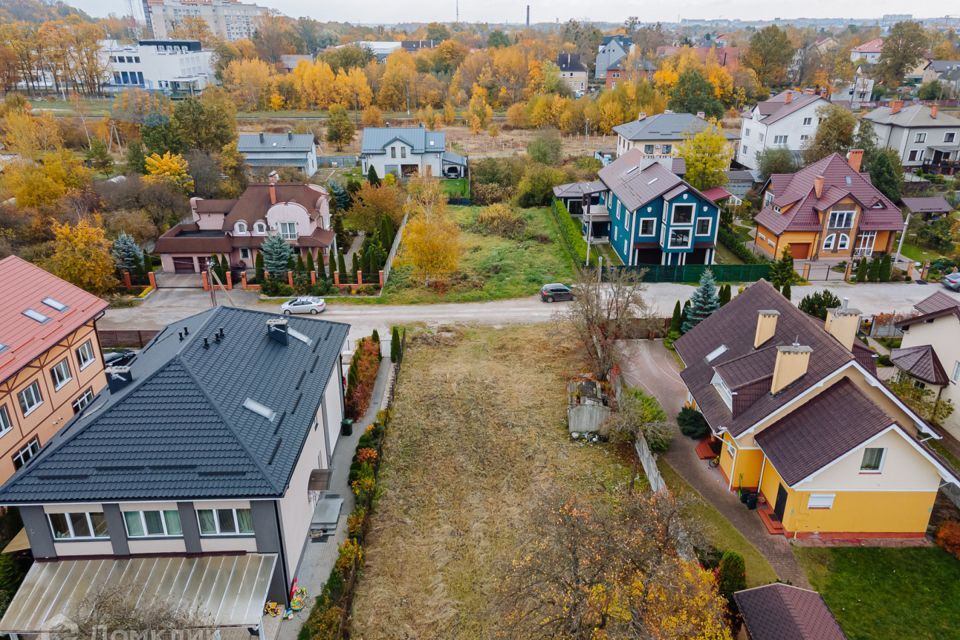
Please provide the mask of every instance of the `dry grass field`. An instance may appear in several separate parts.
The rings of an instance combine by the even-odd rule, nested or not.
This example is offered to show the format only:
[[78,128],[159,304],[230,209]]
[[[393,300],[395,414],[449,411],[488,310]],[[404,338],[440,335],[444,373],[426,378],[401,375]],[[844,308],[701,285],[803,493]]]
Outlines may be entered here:
[[373,517],[364,569],[353,604],[351,637],[368,640],[383,638],[490,638],[503,631],[501,611],[503,578],[525,535],[532,530],[532,508],[545,491],[575,492],[599,500],[610,488],[629,482],[630,462],[616,447],[579,444],[568,440],[565,424],[565,379],[581,369],[570,343],[552,326],[500,329],[459,328],[413,338],[402,366],[391,425],[386,437],[381,478],[384,490]]

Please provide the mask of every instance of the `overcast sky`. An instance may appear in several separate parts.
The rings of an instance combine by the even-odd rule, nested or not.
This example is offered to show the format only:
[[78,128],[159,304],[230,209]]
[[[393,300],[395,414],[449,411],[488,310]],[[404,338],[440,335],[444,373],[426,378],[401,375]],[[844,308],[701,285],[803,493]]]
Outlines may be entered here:
[[[783,3],[766,0],[686,0],[682,2],[643,2],[620,0],[531,0],[531,21],[536,22],[566,21],[571,18],[618,22],[631,15],[639,16],[642,21],[675,21],[679,18],[726,18],[759,19],[810,17],[841,17],[875,18],[887,13],[910,13],[917,17],[938,17],[946,14],[948,4],[938,0],[842,0],[807,0],[800,2]],[[417,0],[403,3],[380,0],[354,0],[350,2],[323,0],[259,0],[259,4],[277,9],[292,17],[307,16],[322,20],[346,21],[356,23],[453,22],[456,15],[456,0]],[[460,0],[460,20],[470,22],[519,23],[524,20],[525,0]],[[127,0],[65,0],[95,16],[129,13]]]

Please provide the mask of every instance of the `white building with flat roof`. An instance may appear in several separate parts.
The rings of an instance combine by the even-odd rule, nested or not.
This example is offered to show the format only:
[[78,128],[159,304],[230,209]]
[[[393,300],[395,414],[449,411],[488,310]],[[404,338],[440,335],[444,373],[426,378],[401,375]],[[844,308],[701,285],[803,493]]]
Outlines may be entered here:
[[134,45],[121,44],[116,41],[103,41],[100,54],[105,63],[106,75],[103,91],[114,92],[137,88],[181,96],[197,94],[215,81],[212,56],[214,52],[203,50],[200,42],[195,40],[142,40]]

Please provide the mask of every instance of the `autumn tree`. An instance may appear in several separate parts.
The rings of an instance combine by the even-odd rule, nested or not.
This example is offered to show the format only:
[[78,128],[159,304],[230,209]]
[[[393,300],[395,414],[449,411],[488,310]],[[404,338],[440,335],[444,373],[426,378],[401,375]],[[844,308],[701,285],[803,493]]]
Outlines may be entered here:
[[411,181],[409,185],[411,216],[404,229],[402,238],[403,260],[412,265],[415,276],[423,280],[425,285],[429,285],[431,281],[441,279],[456,271],[459,264],[460,247],[459,242],[460,228],[450,217],[447,211],[447,198],[436,178],[421,177]]
[[473,133],[478,133],[484,129],[489,123],[493,116],[493,109],[487,102],[488,94],[487,89],[474,83],[471,97],[468,106],[468,114],[469,124]]
[[884,40],[879,62],[875,70],[876,74],[888,86],[897,86],[902,82],[907,71],[916,66],[926,53],[928,39],[921,25],[917,22],[907,21],[895,23]]
[[361,122],[364,127],[382,127],[384,123],[382,112],[376,105],[371,105],[362,111]]
[[240,109],[247,110],[261,109],[266,107],[271,92],[272,78],[272,72],[270,66],[264,61],[257,59],[238,59],[230,62],[226,67],[223,74],[223,86]]
[[174,109],[171,120],[173,126],[186,148],[195,148],[207,152],[219,151],[224,146],[236,139],[236,107],[224,90],[217,87],[210,87],[204,91],[200,98],[189,98],[179,101]]
[[335,144],[338,151],[342,150],[345,144],[350,144],[354,138],[355,132],[354,126],[344,107],[340,104],[336,104],[331,107],[329,111],[329,119],[327,125],[326,138],[328,142]]
[[726,171],[729,167],[733,154],[733,150],[722,131],[717,126],[711,126],[691,137],[687,138],[677,149],[678,155],[685,160],[686,172],[684,179],[697,189],[701,190],[713,187],[723,186],[727,181]]
[[417,80],[417,73],[414,61],[411,55],[401,48],[389,55],[385,61],[383,75],[377,97],[378,106],[386,110],[393,111],[408,110],[416,104],[411,104],[411,93]]
[[51,207],[68,195],[81,192],[89,186],[91,179],[90,170],[83,166],[81,159],[76,154],[64,149],[43,153],[36,163],[25,161],[17,161],[6,166],[2,178],[2,186],[15,198],[18,208],[38,208]]
[[206,48],[216,44],[217,39],[213,34],[206,20],[198,16],[192,16],[188,15],[181,18],[176,25],[169,33],[169,37],[178,39],[197,40],[201,42]]
[[346,216],[348,226],[353,229],[362,230],[368,233],[374,233],[378,228],[381,217],[387,216],[396,227],[402,219],[406,198],[402,188],[396,185],[384,184],[376,184],[369,182],[364,182],[358,192],[354,195],[353,202]]
[[819,107],[816,112],[820,122],[815,135],[806,145],[803,150],[804,161],[808,164],[815,162],[833,153],[845,154],[852,147],[854,140],[854,130],[857,124],[857,117],[850,111],[837,105],[832,104]]
[[188,163],[181,155],[168,152],[162,155],[154,153],[145,158],[146,177],[143,179],[148,182],[157,181],[168,183],[185,193],[189,193],[194,189],[195,183],[188,170]]
[[795,48],[791,43],[785,31],[774,25],[770,25],[756,32],[750,39],[749,48],[744,58],[744,64],[755,71],[760,82],[765,86],[777,86],[786,81],[787,70],[794,54]]
[[115,288],[117,284],[114,274],[115,266],[111,251],[111,243],[106,237],[100,218],[96,216],[91,220],[84,217],[74,227],[67,223],[59,224],[54,221],[52,229],[54,236],[52,255],[45,264],[46,269],[66,281],[97,295],[103,295]]
[[38,116],[33,116],[29,111],[29,103],[25,109],[10,109],[0,122],[1,140],[5,152],[16,155],[23,159],[36,159],[43,153],[55,150],[62,146],[62,140],[58,123],[50,112],[44,112]]
[[713,87],[699,71],[691,69],[681,73],[676,84],[671,90],[668,107],[676,112],[689,113],[704,112],[708,117],[719,118],[723,113],[723,105],[716,96]]

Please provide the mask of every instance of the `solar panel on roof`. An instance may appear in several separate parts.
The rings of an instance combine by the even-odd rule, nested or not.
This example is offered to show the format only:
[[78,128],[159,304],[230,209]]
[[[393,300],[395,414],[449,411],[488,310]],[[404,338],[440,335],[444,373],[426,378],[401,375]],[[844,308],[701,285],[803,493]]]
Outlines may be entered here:
[[23,311],[23,315],[42,324],[48,322],[49,318],[43,314],[33,309],[29,308]]
[[51,297],[47,297],[42,300],[43,304],[52,308],[60,312],[66,311],[68,308],[68,306]]

